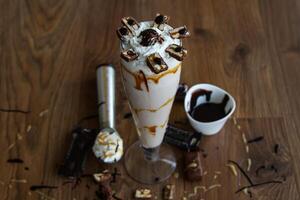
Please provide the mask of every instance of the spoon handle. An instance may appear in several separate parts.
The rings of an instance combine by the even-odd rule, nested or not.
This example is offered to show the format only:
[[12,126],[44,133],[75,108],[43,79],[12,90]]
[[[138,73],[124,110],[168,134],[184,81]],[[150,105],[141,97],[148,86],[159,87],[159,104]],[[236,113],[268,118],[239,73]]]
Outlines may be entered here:
[[97,67],[96,73],[97,75],[97,83],[98,105],[98,110],[99,120],[100,130],[104,128],[111,128],[115,129],[115,70],[112,64],[102,64]]

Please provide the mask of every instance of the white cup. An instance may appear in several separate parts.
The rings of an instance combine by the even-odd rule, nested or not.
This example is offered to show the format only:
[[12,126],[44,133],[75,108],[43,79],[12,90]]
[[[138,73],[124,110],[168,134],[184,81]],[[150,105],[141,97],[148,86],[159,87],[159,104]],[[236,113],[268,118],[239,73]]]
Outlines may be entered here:
[[[216,86],[209,84],[198,84],[193,86],[188,90],[188,91],[185,97],[184,104],[184,108],[187,115],[190,123],[195,130],[202,133],[204,135],[213,135],[218,133],[223,127],[227,120],[234,112],[236,107],[236,103],[234,99],[229,93],[222,89]],[[221,103],[223,99],[226,94],[228,95],[229,99],[226,104],[225,109],[225,111],[226,115],[222,118],[215,121],[209,122],[203,122],[196,120],[191,116],[189,112],[191,99],[194,92],[201,90],[202,89],[207,90],[212,92],[211,95],[209,102],[212,103]],[[208,102],[205,96],[199,96],[196,102],[196,106],[203,103],[207,103]]]

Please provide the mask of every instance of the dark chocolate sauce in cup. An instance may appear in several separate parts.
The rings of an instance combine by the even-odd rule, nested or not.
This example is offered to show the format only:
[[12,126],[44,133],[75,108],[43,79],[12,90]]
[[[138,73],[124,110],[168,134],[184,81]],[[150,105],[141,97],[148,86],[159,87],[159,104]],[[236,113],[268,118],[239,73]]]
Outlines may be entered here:
[[[192,94],[189,114],[196,120],[202,122],[212,122],[220,119],[224,117],[229,113],[231,109],[227,112],[225,110],[226,105],[229,100],[229,97],[226,93],[221,103],[218,103],[210,102],[212,91],[202,89],[197,91],[196,91]],[[197,101],[197,99],[201,96],[206,96],[206,102],[198,105],[196,105]]]

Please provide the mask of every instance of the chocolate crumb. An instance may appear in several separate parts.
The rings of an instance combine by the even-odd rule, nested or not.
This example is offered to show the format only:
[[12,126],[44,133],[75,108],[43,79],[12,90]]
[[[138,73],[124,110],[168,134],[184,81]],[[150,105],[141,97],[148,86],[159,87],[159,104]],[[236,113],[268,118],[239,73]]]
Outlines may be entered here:
[[277,154],[278,154],[279,150],[279,144],[275,144],[274,147],[274,153]]
[[160,178],[159,177],[155,177],[155,182],[159,182],[160,180]]
[[123,118],[125,119],[132,118],[132,114],[133,113],[129,112],[125,114],[124,114]]
[[248,144],[253,143],[259,142],[263,140],[265,138],[262,136],[260,136],[253,139],[247,141],[249,142],[247,142]]
[[205,158],[209,155],[206,153],[204,153],[202,154],[203,158]]
[[30,185],[30,190],[33,191],[39,190],[42,189],[56,189],[59,187],[55,186],[43,185],[32,185],[31,187]]
[[7,163],[24,163],[24,161],[22,159],[18,158],[12,158],[14,159],[9,159],[8,158]]
[[24,170],[28,171],[29,169],[29,167],[24,167]]

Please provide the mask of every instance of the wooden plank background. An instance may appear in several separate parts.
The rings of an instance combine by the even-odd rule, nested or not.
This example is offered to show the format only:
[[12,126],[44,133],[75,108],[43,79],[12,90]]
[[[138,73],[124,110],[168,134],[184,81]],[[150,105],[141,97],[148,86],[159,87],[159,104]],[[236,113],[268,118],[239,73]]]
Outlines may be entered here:
[[[161,188],[167,183],[176,183],[176,199],[180,200],[193,191],[193,187],[199,185],[209,186],[216,183],[222,186],[205,193],[199,192],[193,199],[217,200],[222,199],[249,199],[244,193],[235,194],[235,191],[247,183],[242,176],[235,177],[226,166],[228,159],[234,160],[245,167],[248,157],[253,161],[249,175],[257,182],[286,177],[284,184],[271,184],[251,189],[254,199],[299,200],[300,178],[300,131],[300,89],[300,2],[296,0],[225,0],[191,0],[187,1],[173,0],[145,0],[111,1],[99,0],[81,1],[77,0],[59,1],[1,0],[0,7],[0,108],[15,108],[32,111],[28,114],[21,114],[0,112],[0,197],[5,200],[36,199],[59,199],[84,200],[95,199],[95,186],[89,179],[83,179],[80,185],[73,190],[71,184],[63,185],[65,179],[57,175],[57,168],[62,161],[70,141],[70,131],[83,116],[96,113],[96,100],[95,67],[100,63],[107,62],[115,64],[118,70],[117,105],[118,109],[117,118],[118,129],[125,141],[126,148],[137,139],[132,119],[122,118],[129,110],[120,80],[118,40],[114,31],[119,26],[121,17],[130,15],[139,20],[152,19],[157,12],[171,15],[171,25],[176,26],[186,24],[193,35],[183,43],[190,53],[184,63],[181,80],[189,85],[208,82],[223,87],[235,97],[238,105],[235,114],[238,126],[231,119],[220,134],[216,136],[203,138],[201,146],[205,151],[203,166],[207,172],[202,181],[193,183],[184,180],[182,162],[183,152],[175,149],[178,159],[178,177],[171,177],[167,182],[151,187],[157,199],[161,199]],[[130,199],[135,188],[143,186],[131,180],[124,171],[123,161],[113,166],[102,165],[90,156],[87,163],[86,174],[104,169],[117,167],[122,174],[113,188],[121,199]],[[254,172],[261,164],[277,166],[278,172],[260,177]],[[41,193],[29,192],[29,187],[36,184],[59,185],[57,190],[44,190],[45,198]],[[242,138],[243,132],[248,139],[263,135],[265,140],[249,146],[249,154],[246,153]],[[185,119],[181,104],[176,103],[171,114],[171,122]],[[24,164],[8,164],[7,159],[16,157],[24,159]],[[97,120],[92,120],[83,125],[89,127],[97,127]],[[11,183],[11,179],[25,179],[28,183]],[[280,144],[279,154],[274,154],[273,148],[275,144]],[[215,176],[215,171],[220,171],[221,175]],[[27,132],[28,125],[32,129]]]

